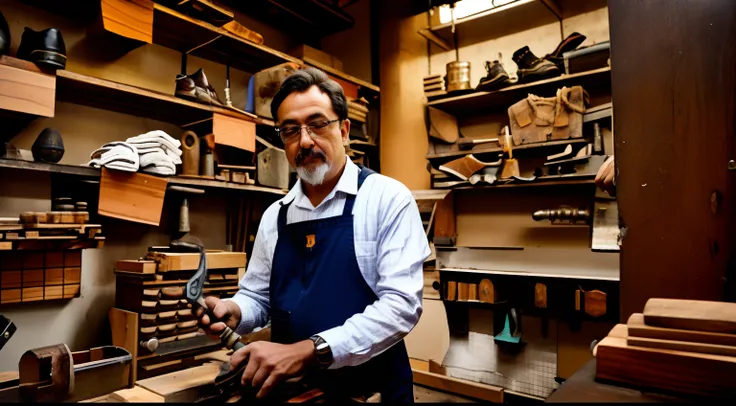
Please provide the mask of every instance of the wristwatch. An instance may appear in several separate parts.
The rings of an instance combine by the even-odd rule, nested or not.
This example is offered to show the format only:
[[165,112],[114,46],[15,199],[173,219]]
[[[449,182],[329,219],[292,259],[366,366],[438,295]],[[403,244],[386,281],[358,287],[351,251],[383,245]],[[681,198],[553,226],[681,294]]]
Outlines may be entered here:
[[315,357],[316,357],[318,364],[319,368],[325,369],[329,367],[334,361],[332,352],[330,346],[321,336],[315,335],[309,338],[314,344]]

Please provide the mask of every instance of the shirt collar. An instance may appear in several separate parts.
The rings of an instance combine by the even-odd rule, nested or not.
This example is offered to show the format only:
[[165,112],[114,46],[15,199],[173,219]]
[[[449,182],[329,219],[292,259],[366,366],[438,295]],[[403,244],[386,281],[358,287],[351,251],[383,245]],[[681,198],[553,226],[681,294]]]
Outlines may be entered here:
[[[346,155],[346,163],[344,171],[333,190],[328,195],[320,205],[332,199],[338,190],[346,194],[357,195],[358,189],[358,180],[359,168]],[[299,178],[295,184],[285,197],[281,199],[281,205],[290,204],[293,200],[299,208],[311,209],[315,209],[311,204],[307,196],[303,192],[301,180]]]

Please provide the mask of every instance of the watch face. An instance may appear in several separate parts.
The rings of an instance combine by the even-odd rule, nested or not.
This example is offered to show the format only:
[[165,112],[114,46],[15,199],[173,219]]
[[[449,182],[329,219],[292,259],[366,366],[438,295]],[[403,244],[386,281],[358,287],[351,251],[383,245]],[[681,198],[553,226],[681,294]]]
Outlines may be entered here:
[[327,343],[325,342],[318,344],[316,348],[319,352],[327,350],[329,347]]

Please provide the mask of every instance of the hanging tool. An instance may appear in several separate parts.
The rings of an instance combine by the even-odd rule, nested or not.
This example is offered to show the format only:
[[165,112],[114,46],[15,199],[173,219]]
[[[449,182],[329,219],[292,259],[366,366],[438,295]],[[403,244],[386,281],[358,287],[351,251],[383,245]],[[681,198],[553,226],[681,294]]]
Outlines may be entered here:
[[560,206],[559,208],[555,209],[538,210],[533,212],[532,216],[535,221],[541,221],[547,219],[554,223],[558,221],[562,223],[567,222],[571,224],[575,224],[579,221],[586,223],[590,220],[590,211],[586,208],[575,208],[567,206]]
[[[170,243],[170,248],[175,251],[182,252],[190,252],[199,253],[200,259],[197,271],[187,283],[186,288],[186,299],[192,306],[192,311],[194,312],[201,307],[210,320],[210,325],[217,323],[222,321],[213,314],[206,304],[202,294],[204,285],[207,278],[207,262],[205,249],[202,245],[179,240],[175,240]],[[220,389],[224,391],[226,387],[230,387],[240,382],[232,377],[241,373],[247,365],[247,361],[243,361],[236,370],[232,370],[229,362],[223,364],[220,372],[214,383],[225,385]],[[220,341],[225,348],[237,351],[246,346],[240,341],[241,336],[233,331],[226,323],[225,327],[220,336]]]

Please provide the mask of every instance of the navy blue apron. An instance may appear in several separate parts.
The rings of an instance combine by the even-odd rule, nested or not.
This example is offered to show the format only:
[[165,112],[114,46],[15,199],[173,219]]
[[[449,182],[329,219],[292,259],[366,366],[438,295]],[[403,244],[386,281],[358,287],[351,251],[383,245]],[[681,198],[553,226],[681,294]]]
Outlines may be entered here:
[[[307,339],[313,335],[344,324],[347,319],[363,311],[377,300],[377,296],[366,282],[360,271],[355,252],[352,211],[355,199],[355,195],[347,195],[342,215],[330,218],[286,224],[287,211],[290,204],[282,205],[278,217],[278,239],[273,259],[270,283],[271,327],[272,341],[280,343],[293,343]],[[381,392],[382,402],[414,402],[412,374],[404,341],[402,340],[389,349],[361,365],[330,370],[315,370],[308,373],[304,378],[322,388],[328,398],[336,400],[352,396]],[[375,172],[362,166],[358,178],[358,190],[367,177]]]

